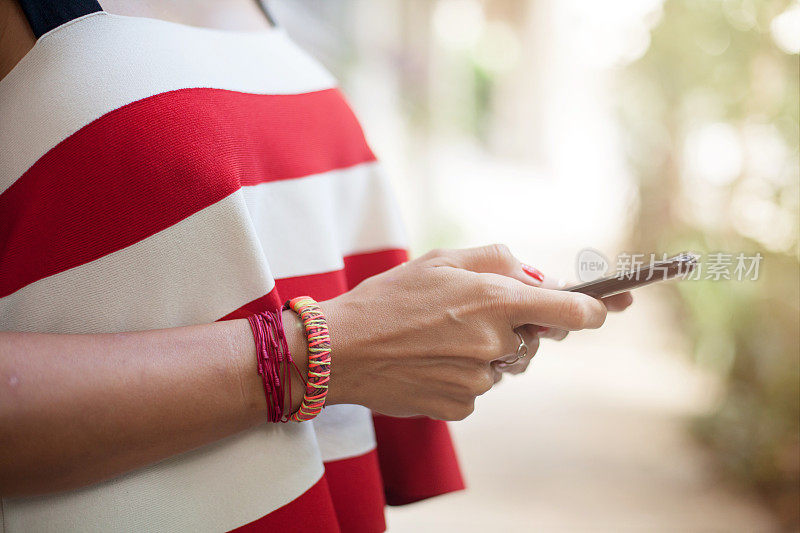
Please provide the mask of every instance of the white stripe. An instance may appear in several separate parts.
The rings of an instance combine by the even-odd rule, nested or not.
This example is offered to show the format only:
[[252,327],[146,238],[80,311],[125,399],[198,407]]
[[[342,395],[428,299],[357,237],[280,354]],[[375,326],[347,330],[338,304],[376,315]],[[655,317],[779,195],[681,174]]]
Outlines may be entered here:
[[362,455],[374,449],[376,445],[374,429],[370,410],[360,405],[333,405],[325,408],[313,421],[314,428],[318,439],[323,461],[332,461]]
[[307,177],[246,187],[221,201],[142,241],[96,260],[37,281],[0,300],[0,330],[82,333],[144,330],[211,322],[268,293],[274,286],[273,276],[279,278],[341,270],[344,256],[364,251],[405,247],[406,239],[398,212],[378,163],[366,164]]
[[295,499],[320,479],[323,469],[311,424],[279,424],[260,427],[112,480],[76,491],[42,497],[3,500],[6,532],[95,532],[165,531],[217,532],[230,530],[255,520]]
[[379,163],[372,162],[296,179],[266,183],[244,188],[243,193],[253,219],[253,223],[276,279],[334,271],[343,268],[342,257],[356,253],[382,249],[407,247],[407,239],[398,209]]
[[294,94],[326,89],[334,86],[335,82],[328,72],[296,46],[281,29],[256,32],[235,32],[198,28],[152,19],[114,15],[98,12],[68,23],[41,37],[32,49],[0,83],[0,192],[4,191],[44,154],[75,131],[108,112],[134,101],[167,91],[190,87],[208,87],[260,94]]
[[63,333],[88,333],[144,330],[212,322],[244,304],[269,292],[275,285],[241,194],[237,192],[158,233],[133,245],[85,264],[35,282],[0,300],[0,329],[5,330]]

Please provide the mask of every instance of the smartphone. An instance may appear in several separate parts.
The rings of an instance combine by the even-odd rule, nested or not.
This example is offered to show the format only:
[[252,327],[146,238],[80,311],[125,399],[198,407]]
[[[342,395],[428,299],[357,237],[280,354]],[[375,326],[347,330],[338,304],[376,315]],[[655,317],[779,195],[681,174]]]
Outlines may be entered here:
[[650,263],[639,268],[570,287],[564,290],[572,292],[579,292],[597,298],[603,298],[656,282],[673,278],[677,276],[684,276],[693,271],[697,264],[697,256],[687,251],[666,260]]

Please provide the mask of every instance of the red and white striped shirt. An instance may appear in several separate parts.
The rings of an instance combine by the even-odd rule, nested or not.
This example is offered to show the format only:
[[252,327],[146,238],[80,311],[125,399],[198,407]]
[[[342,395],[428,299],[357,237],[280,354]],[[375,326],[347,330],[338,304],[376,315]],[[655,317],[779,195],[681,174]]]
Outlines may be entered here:
[[[296,47],[282,30],[245,33],[196,28],[162,21],[97,12],[73,20],[45,34],[0,84],[0,330],[72,333],[112,332],[174,327],[242,317],[303,293],[323,301],[348,290],[363,279],[407,260],[406,239],[386,180],[356,120],[329,73]],[[463,487],[446,425],[427,419],[397,419],[373,415],[362,406],[329,406],[313,423],[264,425],[97,485],[55,495],[0,501],[4,531],[263,531],[383,531],[383,503],[402,504]]]

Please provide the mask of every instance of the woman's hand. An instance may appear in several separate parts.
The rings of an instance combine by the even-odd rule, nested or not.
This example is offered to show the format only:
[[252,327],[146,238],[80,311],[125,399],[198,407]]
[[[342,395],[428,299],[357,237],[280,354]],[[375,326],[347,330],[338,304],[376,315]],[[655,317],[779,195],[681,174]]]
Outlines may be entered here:
[[397,416],[425,415],[445,420],[461,420],[473,411],[475,398],[490,389],[499,377],[496,361],[514,354],[520,342],[513,329],[522,326],[530,349],[536,349],[535,330],[528,324],[564,330],[597,328],[605,321],[606,309],[603,303],[586,295],[536,287],[527,284],[529,277],[505,245],[459,250],[437,250],[366,280],[350,291],[321,305],[328,319],[333,347],[333,359],[329,401],[333,403],[357,403],[382,413]]
[[[625,292],[605,298],[601,300],[609,312],[620,312],[625,310],[634,302],[630,292]],[[555,328],[539,328],[539,337],[560,341],[564,339],[569,332]],[[563,289],[565,282],[556,280],[550,277],[545,277],[541,285],[543,288]]]

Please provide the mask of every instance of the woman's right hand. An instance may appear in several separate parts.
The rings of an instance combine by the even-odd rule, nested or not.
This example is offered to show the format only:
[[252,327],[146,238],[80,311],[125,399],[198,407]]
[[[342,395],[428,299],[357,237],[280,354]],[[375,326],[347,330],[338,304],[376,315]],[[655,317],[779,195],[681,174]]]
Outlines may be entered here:
[[489,390],[499,377],[491,362],[515,354],[520,341],[514,328],[531,324],[566,330],[577,330],[602,326],[607,310],[602,302],[583,294],[533,287],[519,262],[503,244],[471,249],[436,250],[363,281],[351,291],[320,304],[328,320],[332,345],[331,381],[328,396],[329,403],[361,404],[379,413],[396,416],[424,415],[443,420],[461,420],[473,411],[475,398]]

